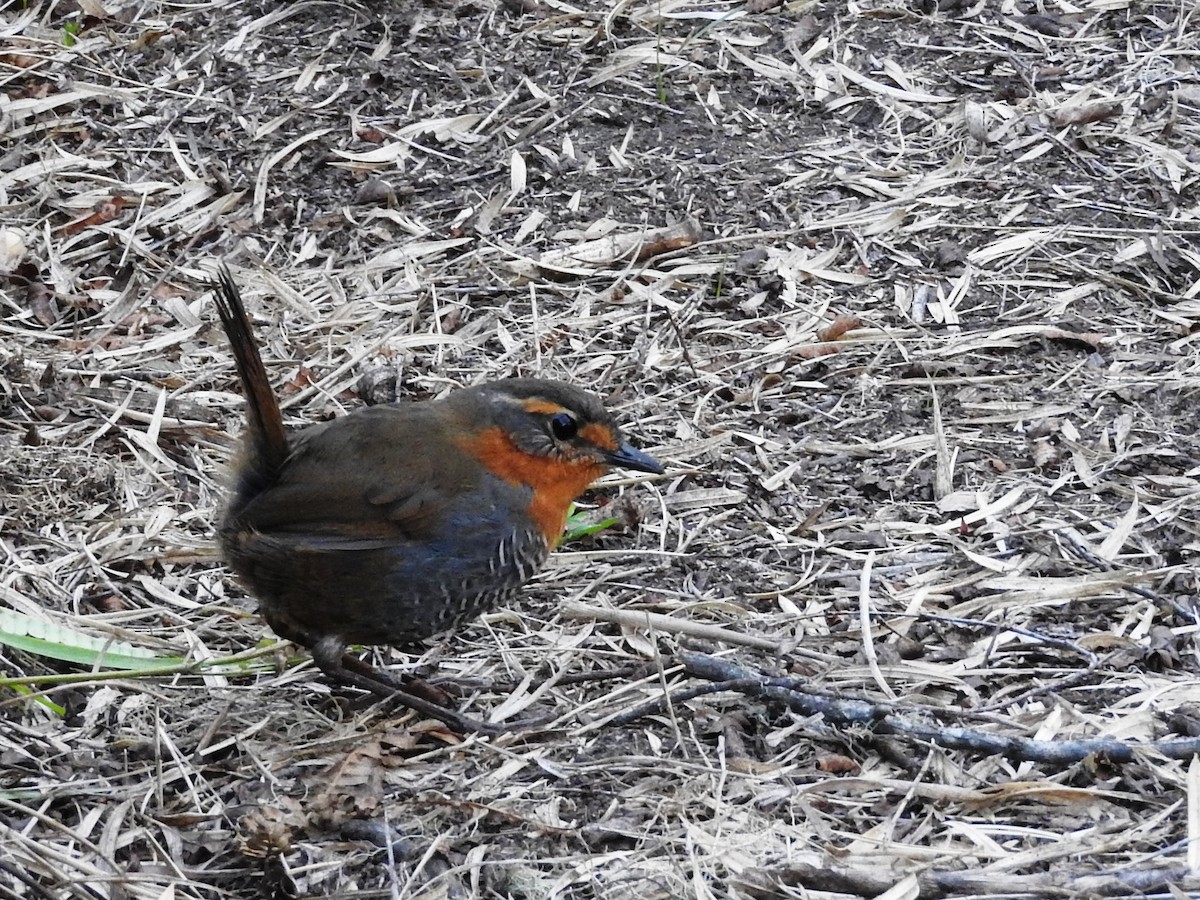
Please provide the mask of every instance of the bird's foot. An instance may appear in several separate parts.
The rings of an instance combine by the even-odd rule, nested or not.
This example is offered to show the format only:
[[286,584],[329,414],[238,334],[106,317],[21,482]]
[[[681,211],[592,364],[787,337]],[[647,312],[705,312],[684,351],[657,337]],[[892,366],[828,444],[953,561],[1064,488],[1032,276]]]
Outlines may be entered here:
[[314,661],[329,678],[340,683],[348,684],[442,722],[456,733],[464,735],[474,733],[490,737],[541,730],[557,716],[532,717],[505,723],[490,723],[475,719],[450,708],[451,697],[439,688],[419,679],[407,677],[396,678],[378,670],[354,656],[343,653],[344,646],[337,642],[316,641],[312,649]]

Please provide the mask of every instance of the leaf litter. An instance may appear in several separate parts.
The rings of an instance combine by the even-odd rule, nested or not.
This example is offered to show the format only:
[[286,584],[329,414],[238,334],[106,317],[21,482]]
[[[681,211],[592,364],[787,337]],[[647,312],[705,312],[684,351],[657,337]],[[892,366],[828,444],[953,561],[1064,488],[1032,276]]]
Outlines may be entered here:
[[[0,303],[0,588],[26,633],[101,648],[94,666],[4,645],[0,882],[13,897],[438,896],[557,897],[1066,896],[1198,890],[1196,764],[1146,748],[1123,762],[1099,752],[1060,764],[973,750],[964,733],[1025,742],[1180,742],[1196,738],[1197,398],[1199,89],[1193,9],[1122,1],[997,9],[984,4],[643,3],[76,3],[32,1],[4,8],[0,77]],[[671,474],[649,485],[611,477],[587,499],[622,525],[562,547],[522,602],[410,652],[373,648],[377,661],[439,681],[474,715],[552,715],[544,732],[483,742],[330,688],[292,646],[275,640],[217,561],[211,531],[242,412],[234,373],[203,284],[220,259],[236,268],[291,424],[515,373],[565,378],[597,388]],[[768,677],[804,693],[805,708],[849,700],[943,738],[921,739],[797,710],[798,697],[765,691]],[[103,668],[103,646],[200,665],[135,678]],[[745,679],[707,680],[685,662],[698,652]]]

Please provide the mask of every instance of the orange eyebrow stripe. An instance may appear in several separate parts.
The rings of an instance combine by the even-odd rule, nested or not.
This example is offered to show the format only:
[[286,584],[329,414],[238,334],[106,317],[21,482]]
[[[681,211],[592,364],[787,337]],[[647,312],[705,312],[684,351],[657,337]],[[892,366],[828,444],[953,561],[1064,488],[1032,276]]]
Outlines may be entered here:
[[534,399],[524,400],[522,405],[525,410],[531,413],[552,415],[565,412],[570,414],[570,411],[557,404],[542,400]]
[[609,426],[596,423],[589,423],[579,430],[579,434],[590,443],[607,450],[615,450],[619,447],[613,432]]

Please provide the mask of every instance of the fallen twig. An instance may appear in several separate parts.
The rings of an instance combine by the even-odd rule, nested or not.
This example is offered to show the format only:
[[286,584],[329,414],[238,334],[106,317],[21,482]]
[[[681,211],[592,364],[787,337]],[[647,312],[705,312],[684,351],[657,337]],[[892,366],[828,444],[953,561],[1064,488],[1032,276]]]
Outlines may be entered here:
[[[1170,886],[1190,893],[1200,888],[1200,880],[1188,877],[1186,868],[1180,865],[1083,875],[1052,872],[1025,875],[1021,874],[973,871],[969,872],[927,871],[912,876],[918,892],[904,894],[926,900],[964,894],[1040,897],[1105,897],[1130,896],[1131,892],[1155,892],[1168,890]],[[846,893],[869,897],[878,896],[894,889],[901,876],[876,869],[791,864],[758,872],[737,885],[754,898],[771,898],[792,896],[784,891],[788,886],[799,885],[810,890]]]
[[565,617],[576,619],[591,619],[610,622],[626,627],[645,628],[665,633],[682,634],[701,639],[721,642],[726,644],[746,646],[773,652],[780,652],[779,641],[733,631],[720,626],[701,623],[657,613],[613,609],[570,603],[563,605],[562,613]]
[[[815,695],[799,687],[795,679],[766,676],[733,662],[697,652],[684,652],[679,656],[686,672],[696,677],[719,683],[726,689],[784,703],[792,711],[811,716],[822,716],[830,725],[865,725],[876,733],[987,755],[1001,755],[1020,760],[1063,765],[1075,763],[1093,755],[1102,755],[1114,762],[1130,762],[1138,753],[1153,752],[1175,759],[1186,759],[1200,752],[1200,738],[1139,742],[1099,738],[1064,741],[1049,741],[994,734],[975,729],[918,722],[902,714],[898,706],[866,700]],[[614,722],[622,724],[652,713],[694,695],[690,690],[677,697],[660,698],[621,715]]]

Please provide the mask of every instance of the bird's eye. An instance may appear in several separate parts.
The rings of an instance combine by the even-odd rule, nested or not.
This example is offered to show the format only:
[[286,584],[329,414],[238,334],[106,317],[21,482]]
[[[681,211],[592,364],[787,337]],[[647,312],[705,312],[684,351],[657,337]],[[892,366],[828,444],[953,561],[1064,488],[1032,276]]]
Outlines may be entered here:
[[574,417],[566,413],[557,413],[551,418],[550,423],[552,433],[555,438],[561,441],[568,441],[574,438],[578,432],[578,424]]

